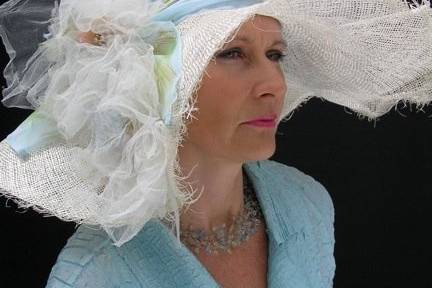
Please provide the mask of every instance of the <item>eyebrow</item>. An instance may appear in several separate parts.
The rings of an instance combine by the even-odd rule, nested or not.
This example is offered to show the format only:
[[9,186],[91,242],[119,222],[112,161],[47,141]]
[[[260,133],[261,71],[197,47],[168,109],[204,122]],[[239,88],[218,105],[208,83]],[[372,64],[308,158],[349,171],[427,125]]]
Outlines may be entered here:
[[[254,42],[249,38],[244,36],[240,36],[236,38],[232,40],[232,41],[236,40],[245,42],[250,43]],[[272,47],[274,45],[281,44],[286,48],[288,46],[285,40],[281,39],[277,40],[276,40],[272,43]]]

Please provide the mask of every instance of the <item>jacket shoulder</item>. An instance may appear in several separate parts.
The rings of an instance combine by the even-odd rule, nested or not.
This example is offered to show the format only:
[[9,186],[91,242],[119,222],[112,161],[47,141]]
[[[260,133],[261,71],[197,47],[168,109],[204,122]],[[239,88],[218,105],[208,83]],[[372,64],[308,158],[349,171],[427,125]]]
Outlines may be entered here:
[[134,277],[130,270],[107,235],[103,230],[89,227],[81,225],[68,241],[60,253],[55,264],[52,269],[47,282],[47,288],[61,288],[102,287],[135,287],[131,282]]
[[[272,160],[265,160],[263,161],[259,161],[262,168],[261,170],[267,173],[272,182],[276,182],[281,187],[288,187],[301,191],[302,198],[307,202],[312,205],[313,209],[322,215],[328,217],[329,224],[333,225],[334,219],[334,205],[331,197],[324,185],[311,176],[294,167]],[[279,193],[275,195],[280,197],[289,196],[283,188]]]

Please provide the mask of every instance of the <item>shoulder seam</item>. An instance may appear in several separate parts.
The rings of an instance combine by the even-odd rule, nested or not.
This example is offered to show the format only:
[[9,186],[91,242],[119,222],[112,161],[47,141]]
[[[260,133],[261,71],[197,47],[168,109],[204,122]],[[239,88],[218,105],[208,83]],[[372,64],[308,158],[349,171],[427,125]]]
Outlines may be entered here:
[[84,271],[84,270],[88,265],[92,263],[95,258],[97,252],[101,251],[105,246],[106,242],[109,242],[108,238],[107,240],[104,240],[98,248],[97,246],[97,249],[92,250],[92,254],[90,259],[84,264],[80,270],[80,271],[77,275],[73,283],[74,285]]

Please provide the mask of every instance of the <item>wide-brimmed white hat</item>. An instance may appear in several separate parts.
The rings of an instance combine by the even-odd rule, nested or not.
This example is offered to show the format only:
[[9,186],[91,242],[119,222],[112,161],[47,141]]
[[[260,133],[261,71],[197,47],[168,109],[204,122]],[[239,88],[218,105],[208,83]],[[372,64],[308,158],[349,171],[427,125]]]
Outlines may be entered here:
[[[416,103],[419,110],[432,100],[432,3],[417,4],[413,2],[392,0],[324,0],[240,0],[236,1],[208,0],[151,1],[138,0],[12,0],[0,6],[0,32],[11,60],[4,72],[8,86],[3,92],[5,106],[35,109],[34,113],[13,133],[0,144],[0,192],[25,207],[32,207],[42,213],[78,223],[97,224],[105,229],[117,246],[131,239],[151,217],[170,219],[179,235],[179,210],[193,200],[194,192],[181,172],[176,153],[187,131],[186,124],[195,109],[195,95],[207,66],[216,52],[232,39],[242,24],[256,15],[271,16],[281,23],[283,37],[287,44],[286,55],[281,63],[287,86],[282,113],[278,121],[288,120],[295,110],[312,97],[318,97],[349,108],[359,116],[374,119],[386,113],[400,101]],[[80,42],[79,35],[89,31],[98,37],[96,43]]]

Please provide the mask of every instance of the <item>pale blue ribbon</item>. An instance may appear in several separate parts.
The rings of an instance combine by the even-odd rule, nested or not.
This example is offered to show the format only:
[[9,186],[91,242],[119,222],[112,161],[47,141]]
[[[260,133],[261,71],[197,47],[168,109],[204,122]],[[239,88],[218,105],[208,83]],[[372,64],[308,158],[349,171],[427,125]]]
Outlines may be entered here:
[[167,7],[154,16],[152,19],[158,21],[170,21],[177,25],[178,23],[182,21],[185,16],[191,15],[203,10],[216,9],[234,9],[244,7],[263,2],[262,0],[182,0],[178,1],[175,1]]

